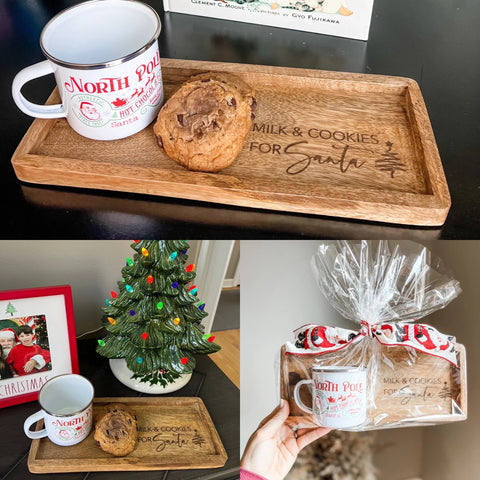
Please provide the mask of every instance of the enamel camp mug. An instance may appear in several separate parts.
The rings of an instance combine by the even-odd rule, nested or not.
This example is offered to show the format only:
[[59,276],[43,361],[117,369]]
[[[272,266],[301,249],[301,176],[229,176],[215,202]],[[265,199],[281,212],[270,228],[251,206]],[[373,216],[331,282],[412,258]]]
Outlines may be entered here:
[[[329,367],[313,366],[311,370],[311,379],[298,381],[294,389],[294,399],[298,406],[306,412],[311,414],[318,425],[330,428],[347,428],[361,425],[366,419],[366,373],[364,369],[353,367]],[[311,386],[312,400],[312,407],[306,406],[300,398],[300,387],[305,384]]]
[[[12,92],[15,103],[24,113],[37,118],[53,118],[66,117],[69,124],[79,135],[98,140],[112,140],[127,137],[145,128],[155,119],[163,101],[163,88],[158,41],[161,29],[161,22],[155,10],[146,4],[133,0],[91,0],[64,10],[51,19],[42,30],[39,44],[48,60],[27,67],[17,74],[12,85]],[[27,100],[21,92],[22,86],[29,81],[54,72],[62,103],[57,105],[37,105]]]
[[[79,443],[89,435],[92,427],[92,407],[94,395],[94,389],[89,380],[82,376],[75,374],[66,374],[51,378],[43,385],[39,392],[38,401],[42,409],[26,419],[24,423],[24,432],[30,438],[35,439],[47,437],[54,443],[61,446],[71,446]],[[35,422],[44,419],[44,429],[37,431],[31,431],[30,428]]]

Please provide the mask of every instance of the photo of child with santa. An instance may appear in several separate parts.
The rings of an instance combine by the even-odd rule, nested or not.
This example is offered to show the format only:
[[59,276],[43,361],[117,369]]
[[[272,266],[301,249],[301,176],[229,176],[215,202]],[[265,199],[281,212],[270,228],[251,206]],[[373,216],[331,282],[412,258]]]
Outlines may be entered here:
[[17,337],[20,343],[12,347],[8,356],[6,362],[10,367],[14,376],[21,376],[39,372],[46,371],[49,366],[51,359],[49,351],[42,348],[35,343],[35,333],[29,325],[20,325],[17,330]]

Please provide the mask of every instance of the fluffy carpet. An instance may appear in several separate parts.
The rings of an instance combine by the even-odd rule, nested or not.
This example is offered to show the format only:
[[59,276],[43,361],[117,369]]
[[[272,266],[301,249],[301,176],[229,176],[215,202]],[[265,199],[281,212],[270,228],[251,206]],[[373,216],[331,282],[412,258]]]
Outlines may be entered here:
[[362,433],[358,432],[344,432],[335,430],[303,449],[300,453],[294,466],[285,479],[288,480],[376,480],[375,470],[372,459],[372,447],[375,435],[371,432]]

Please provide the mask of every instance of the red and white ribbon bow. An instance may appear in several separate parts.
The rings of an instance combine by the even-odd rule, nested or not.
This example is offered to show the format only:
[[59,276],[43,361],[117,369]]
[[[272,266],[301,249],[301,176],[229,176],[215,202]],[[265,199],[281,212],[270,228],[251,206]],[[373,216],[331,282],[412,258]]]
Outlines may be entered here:
[[431,355],[442,358],[457,366],[457,359],[455,345],[455,337],[442,334],[429,325],[404,322],[385,323],[372,325],[362,321],[360,331],[350,330],[338,327],[324,326],[311,324],[305,325],[294,331],[295,343],[287,343],[286,353],[299,355],[312,354],[322,354],[340,350],[351,344],[359,341],[366,336],[374,338],[383,345],[392,346],[403,346],[410,347]]

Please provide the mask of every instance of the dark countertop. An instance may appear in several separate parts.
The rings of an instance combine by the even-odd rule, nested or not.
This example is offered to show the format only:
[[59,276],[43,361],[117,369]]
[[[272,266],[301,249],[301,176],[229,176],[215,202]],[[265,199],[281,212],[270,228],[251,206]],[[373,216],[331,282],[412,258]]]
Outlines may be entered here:
[[[70,188],[29,185],[18,181],[10,162],[13,152],[33,120],[15,107],[10,92],[12,78],[22,68],[43,59],[39,44],[39,35],[47,20],[61,9],[79,2],[71,1],[53,1],[20,2],[6,0],[0,3],[0,56],[2,64],[1,89],[1,154],[0,179],[5,205],[2,209],[1,238],[47,238],[66,239],[155,237],[210,238],[410,238],[419,241],[437,239],[475,239],[480,237],[480,163],[477,158],[480,151],[480,69],[479,56],[480,34],[475,21],[480,17],[480,3],[474,0],[433,2],[375,0],[369,41],[365,42],[324,35],[188,15],[164,13],[161,0],[148,1],[160,14],[163,24],[160,40],[161,57],[243,63],[401,76],[415,79],[420,85],[437,143],[452,198],[452,207],[443,228],[415,228],[307,215],[258,210],[152,196]],[[53,76],[32,82],[25,88],[29,98],[44,102],[54,87]]]
[[[23,422],[27,417],[40,409],[36,401],[9,407],[1,410],[0,435],[0,477],[4,480],[25,480],[37,478],[50,478],[70,480],[88,479],[117,480],[123,479],[162,480],[229,480],[238,479],[240,459],[239,455],[240,443],[239,422],[240,406],[238,389],[207,356],[196,356],[196,368],[189,383],[181,389],[165,396],[184,397],[198,396],[202,399],[228,455],[228,459],[224,467],[216,469],[122,472],[61,473],[44,475],[32,474],[28,471],[27,462],[31,441],[23,432]],[[112,374],[107,360],[95,353],[96,340],[80,340],[78,344],[78,355],[81,374],[90,379],[94,385],[96,397],[123,397],[150,396],[130,389],[119,382]]]

